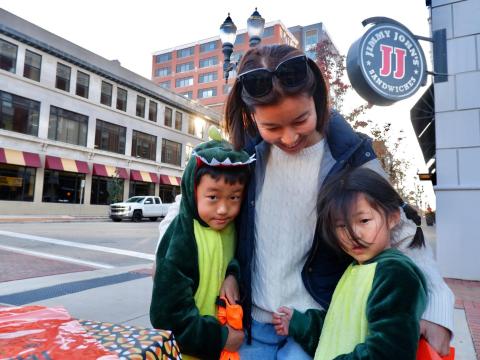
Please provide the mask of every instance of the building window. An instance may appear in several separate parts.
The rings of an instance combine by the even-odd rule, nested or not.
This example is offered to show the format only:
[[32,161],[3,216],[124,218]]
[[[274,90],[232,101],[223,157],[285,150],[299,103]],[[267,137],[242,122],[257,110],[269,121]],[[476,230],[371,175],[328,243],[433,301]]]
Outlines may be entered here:
[[172,53],[170,52],[168,53],[156,55],[156,63],[161,63],[169,61],[172,59]]
[[193,116],[192,115],[188,115],[188,126],[187,130],[188,134],[193,135],[195,135],[195,120]]
[[309,30],[305,32],[305,50],[309,50],[318,43],[318,34],[317,30]]
[[214,66],[218,64],[218,57],[216,56],[207,58],[203,59],[200,59],[199,64],[199,68],[202,68]]
[[167,81],[161,82],[160,81],[159,86],[162,88],[166,89],[170,89],[171,87],[171,81],[169,80]]
[[6,41],[0,38],[0,68],[10,72],[15,73],[16,69],[17,50],[18,48],[17,46]]
[[179,73],[193,70],[194,69],[194,65],[193,61],[191,62],[190,62],[179,64],[176,67],[176,72]]
[[117,88],[117,101],[116,108],[119,110],[126,111],[127,105],[127,90],[121,88]]
[[216,72],[211,72],[207,73],[201,74],[198,76],[198,82],[201,83],[206,83],[216,81],[218,77],[218,73]]
[[145,117],[145,110],[146,100],[144,97],[137,95],[136,112],[136,116],[143,118]]
[[85,174],[78,173],[45,169],[42,202],[74,203],[79,204],[82,190],[81,185],[82,180],[85,180]]
[[0,163],[0,200],[21,201],[33,201],[34,196],[36,169],[34,168]]
[[70,88],[70,84],[71,68],[58,62],[57,66],[56,77],[56,88],[69,92]]
[[243,44],[245,41],[245,33],[241,34],[239,34],[236,36],[235,43],[234,45]]
[[183,114],[181,112],[177,111],[176,110],[175,117],[175,129],[181,131],[182,131]]
[[125,154],[126,136],[126,128],[118,125],[107,122],[97,119],[96,121],[95,144],[95,148],[102,150],[108,151],[121,154]]
[[111,106],[112,102],[112,85],[104,81],[102,81],[101,90],[101,97],[100,102],[105,105],[110,106]]
[[76,145],[86,146],[88,125],[88,116],[87,116],[63,109],[51,105],[50,110],[50,117],[48,133],[48,138],[54,140],[60,141]]
[[179,94],[189,99],[192,99],[193,97],[193,91],[187,91],[189,92],[184,92]]
[[177,50],[177,58],[181,58],[193,55],[194,53],[194,47],[190,47],[188,48]]
[[244,53],[240,51],[236,52],[233,52],[231,57],[231,61],[234,62],[239,63]]
[[156,136],[151,135],[137,131],[133,130],[132,145],[132,157],[138,157],[151,160],[156,160]]
[[40,81],[41,66],[41,62],[42,58],[41,55],[35,53],[28,50],[26,50],[25,54],[25,58],[24,71],[23,76],[30,79],[37,81]]
[[8,130],[30,135],[38,136],[40,102],[15,95],[6,92],[0,91],[0,129]]
[[186,166],[191,157],[191,155],[193,151],[193,146],[189,144],[186,144],[185,149],[185,166]]
[[170,127],[172,127],[172,114],[173,112],[171,108],[167,107],[165,107],[164,118],[164,125]]
[[124,180],[119,178],[92,176],[91,198],[90,201],[91,204],[100,205],[108,205],[112,203],[124,201],[123,200]]
[[193,77],[186,77],[184,78],[176,79],[176,86],[177,88],[182,87],[189,86],[193,85]]
[[156,122],[157,120],[157,103],[151,100],[149,102],[149,111],[148,120]]
[[200,52],[207,52],[212,51],[216,49],[217,49],[217,41],[210,41],[212,42],[205,43],[200,45]]
[[76,95],[86,98],[88,98],[89,92],[89,79],[90,79],[89,75],[80,71],[77,71]]
[[198,98],[208,98],[212,97],[217,96],[217,88],[215,87],[216,88],[199,89],[198,92]]
[[166,139],[162,139],[162,151],[161,162],[179,166],[181,165],[181,153],[182,145],[183,144],[172,141]]
[[169,67],[163,67],[165,68],[160,68],[156,69],[156,76],[158,77],[162,77],[167,76],[171,74],[171,68]]
[[273,36],[274,32],[274,27],[267,27],[269,28],[265,28],[263,33],[263,37],[268,37]]

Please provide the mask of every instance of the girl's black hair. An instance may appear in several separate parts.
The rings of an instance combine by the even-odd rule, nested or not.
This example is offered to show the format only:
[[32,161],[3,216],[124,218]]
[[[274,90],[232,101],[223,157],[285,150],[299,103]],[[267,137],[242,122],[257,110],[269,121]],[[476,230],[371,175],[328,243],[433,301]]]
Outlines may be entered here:
[[[263,97],[251,97],[243,88],[241,82],[237,78],[229,94],[225,108],[226,130],[234,147],[238,150],[244,147],[247,137],[254,137],[259,134],[252,116],[255,111],[256,106],[276,104],[286,97],[302,95],[313,96],[315,104],[317,119],[316,129],[320,134],[324,133],[329,113],[328,86],[319,68],[313,60],[308,59],[307,79],[299,86],[292,88],[283,87],[276,77],[273,77],[273,90]],[[250,70],[261,68],[267,68],[273,71],[279,63],[292,57],[305,54],[296,48],[286,45],[268,45],[255,47],[245,53],[237,69],[238,74]]]
[[421,219],[413,207],[405,203],[399,195],[387,180],[379,174],[372,170],[367,168],[357,167],[359,168],[348,169],[333,177],[324,185],[320,191],[317,208],[319,217],[318,220],[318,225],[324,240],[332,247],[339,252],[343,252],[335,230],[339,219],[343,220],[350,239],[358,245],[366,246],[354,233],[350,220],[354,204],[360,194],[364,195],[369,204],[377,211],[384,215],[385,220],[391,215],[402,207],[404,210],[407,218],[413,220],[417,226],[417,230],[413,239],[409,246],[411,248],[421,247],[425,245],[423,233],[421,226]]

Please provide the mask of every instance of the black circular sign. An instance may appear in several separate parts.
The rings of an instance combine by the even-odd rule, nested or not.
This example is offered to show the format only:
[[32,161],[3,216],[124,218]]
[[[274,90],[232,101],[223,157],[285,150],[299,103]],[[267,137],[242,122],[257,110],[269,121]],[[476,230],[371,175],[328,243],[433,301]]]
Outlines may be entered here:
[[347,72],[351,83],[355,90],[368,102],[378,105],[389,105],[397,101],[405,99],[413,95],[419,87],[424,85],[426,80],[426,64],[423,50],[411,32],[400,24],[394,23],[379,23],[373,26],[359,39],[350,47],[347,57]]

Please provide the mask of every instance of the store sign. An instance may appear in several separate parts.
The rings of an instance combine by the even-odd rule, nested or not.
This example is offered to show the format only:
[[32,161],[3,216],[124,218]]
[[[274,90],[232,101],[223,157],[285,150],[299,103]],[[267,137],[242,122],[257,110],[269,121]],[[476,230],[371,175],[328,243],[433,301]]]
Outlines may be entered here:
[[365,34],[350,47],[347,57],[347,72],[353,88],[367,101],[376,105],[389,105],[412,96],[418,89],[426,83],[426,65],[424,53],[416,38],[407,28],[395,21],[385,18],[381,18],[384,22],[379,22],[369,28]]

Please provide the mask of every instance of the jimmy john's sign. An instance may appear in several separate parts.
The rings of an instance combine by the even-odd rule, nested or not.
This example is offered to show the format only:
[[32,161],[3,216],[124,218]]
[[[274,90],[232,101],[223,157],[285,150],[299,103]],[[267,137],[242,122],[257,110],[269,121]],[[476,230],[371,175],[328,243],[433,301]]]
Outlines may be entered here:
[[[380,105],[389,105],[397,101],[405,99],[411,96],[422,86],[426,84],[426,65],[424,53],[415,36],[405,27],[396,21],[386,18],[372,18],[376,23],[368,29],[362,37],[352,44],[347,55],[347,72],[352,86],[364,99],[373,104]],[[367,19],[364,24],[369,23]]]

